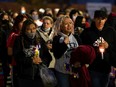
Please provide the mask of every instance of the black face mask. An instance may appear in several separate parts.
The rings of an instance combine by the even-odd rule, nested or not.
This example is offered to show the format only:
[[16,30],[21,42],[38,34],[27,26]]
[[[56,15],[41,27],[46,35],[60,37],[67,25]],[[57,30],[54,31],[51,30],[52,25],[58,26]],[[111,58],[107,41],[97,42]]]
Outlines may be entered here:
[[2,20],[2,24],[8,24],[9,22],[9,20]]

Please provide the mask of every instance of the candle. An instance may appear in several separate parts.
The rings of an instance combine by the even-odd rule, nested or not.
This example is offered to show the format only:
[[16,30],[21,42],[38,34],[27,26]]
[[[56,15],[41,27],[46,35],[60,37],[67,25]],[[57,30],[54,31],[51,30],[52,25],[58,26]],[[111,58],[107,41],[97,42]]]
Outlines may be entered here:
[[35,53],[34,57],[35,55],[35,57],[39,57],[39,53],[38,46],[36,46]]
[[102,37],[98,38],[100,39],[99,50],[101,52],[102,60],[103,58],[103,54],[105,50],[103,44],[103,38]]

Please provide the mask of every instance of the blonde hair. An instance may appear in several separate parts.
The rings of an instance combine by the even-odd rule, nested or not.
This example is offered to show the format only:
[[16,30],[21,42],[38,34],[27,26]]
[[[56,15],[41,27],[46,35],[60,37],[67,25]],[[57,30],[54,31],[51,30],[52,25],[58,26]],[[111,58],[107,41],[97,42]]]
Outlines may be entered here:
[[44,21],[45,20],[50,20],[51,24],[55,23],[54,22],[52,17],[48,16],[45,16],[41,19]]
[[[57,33],[61,31],[61,25],[63,24],[64,20],[64,19],[69,18],[72,20],[69,16],[67,15],[62,15],[64,16],[59,17],[55,22],[53,26],[53,28],[56,32]],[[72,22],[73,22],[74,21],[72,21]]]

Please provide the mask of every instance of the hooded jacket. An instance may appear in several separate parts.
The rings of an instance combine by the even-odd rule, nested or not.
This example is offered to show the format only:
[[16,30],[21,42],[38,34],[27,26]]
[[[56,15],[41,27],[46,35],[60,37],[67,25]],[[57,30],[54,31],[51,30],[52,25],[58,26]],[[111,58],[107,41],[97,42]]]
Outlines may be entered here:
[[[89,69],[90,70],[103,73],[107,73],[106,74],[110,72],[111,68],[111,64],[112,65],[116,64],[114,62],[116,54],[116,48],[115,50],[116,46],[116,32],[114,28],[113,30],[113,28],[106,25],[105,25],[101,31],[99,31],[96,27],[94,21],[93,23],[89,29],[85,29],[82,33],[80,37],[81,37],[82,41],[83,44],[90,45],[94,47],[94,48],[96,52],[96,57],[92,64],[90,64]],[[109,47],[106,49],[105,50],[104,55],[103,53],[104,59],[102,59],[101,53],[99,51],[98,47],[93,46],[93,45],[94,43],[99,37],[103,37],[104,40],[108,43]]]

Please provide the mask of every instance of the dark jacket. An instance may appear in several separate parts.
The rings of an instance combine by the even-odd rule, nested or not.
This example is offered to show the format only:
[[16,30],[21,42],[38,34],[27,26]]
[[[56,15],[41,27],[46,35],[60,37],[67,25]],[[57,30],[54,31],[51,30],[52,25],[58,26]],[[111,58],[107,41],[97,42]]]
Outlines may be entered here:
[[68,74],[70,72],[68,71],[69,69],[68,65],[66,69],[64,66],[65,65],[71,64],[70,63],[70,59],[71,55],[70,55],[73,49],[75,49],[75,48],[79,46],[77,45],[79,45],[81,41],[78,36],[75,38],[74,37],[72,34],[69,35],[70,39],[70,41],[68,45],[64,43],[64,40],[65,36],[59,34],[53,38],[53,45],[52,43],[53,47],[52,45],[53,49],[53,53],[56,59],[55,64],[55,70],[65,74]]
[[[65,42],[61,43],[59,41],[61,37],[60,35],[56,36],[55,36],[53,40],[53,52],[56,59],[60,58],[68,48],[66,44],[64,43]],[[82,43],[81,40],[77,34],[73,36],[76,38],[76,39],[79,45]]]
[[[38,31],[40,30],[37,30],[37,34],[40,39],[41,49],[41,56],[40,54],[41,57],[44,61],[47,66],[49,66],[50,63],[52,59],[51,53],[50,55],[49,50],[46,45],[47,43],[40,34],[42,30]],[[51,32],[51,29],[49,33],[48,36]],[[51,50],[50,49],[50,51],[51,51]]]
[[10,69],[8,64],[9,62],[7,51],[6,42],[6,35],[5,31],[1,28],[0,29],[0,62],[2,63],[2,67],[4,74],[5,77],[3,78],[6,79],[7,77],[8,74],[9,76]]
[[113,28],[106,25],[104,27],[102,30],[103,31],[100,31],[96,28],[94,22],[91,27],[89,29],[85,29],[82,33],[80,37],[81,37],[83,45],[84,44],[93,46],[93,43],[98,39],[100,38],[98,37],[103,37],[105,41],[109,44],[109,47],[105,50],[104,54],[104,58],[102,61],[101,54],[99,51],[98,47],[94,47],[96,51],[96,58],[93,63],[89,66],[89,69],[97,72],[108,73],[110,72],[110,70],[112,63],[112,58],[113,60],[116,55],[116,32]]
[[[40,58],[42,58],[41,55],[42,51],[41,44],[36,42],[37,39],[36,38],[32,39],[30,39],[26,36],[18,36],[15,41],[13,49],[14,57],[16,59],[16,63],[17,69],[18,77],[26,79],[35,79],[40,78],[39,73],[39,68],[38,64],[33,64],[32,57],[34,56],[33,52],[30,51],[29,53],[27,50],[27,54],[31,53],[30,54],[29,56],[26,56],[25,52],[24,54],[24,49],[30,49],[30,46],[37,46],[37,44],[39,48]],[[44,61],[46,59],[42,59],[43,63],[46,63],[47,61],[48,60]]]
[[0,29],[0,60],[4,61],[2,62],[7,61],[7,56],[8,58],[7,53],[6,40],[6,35],[4,30]]

